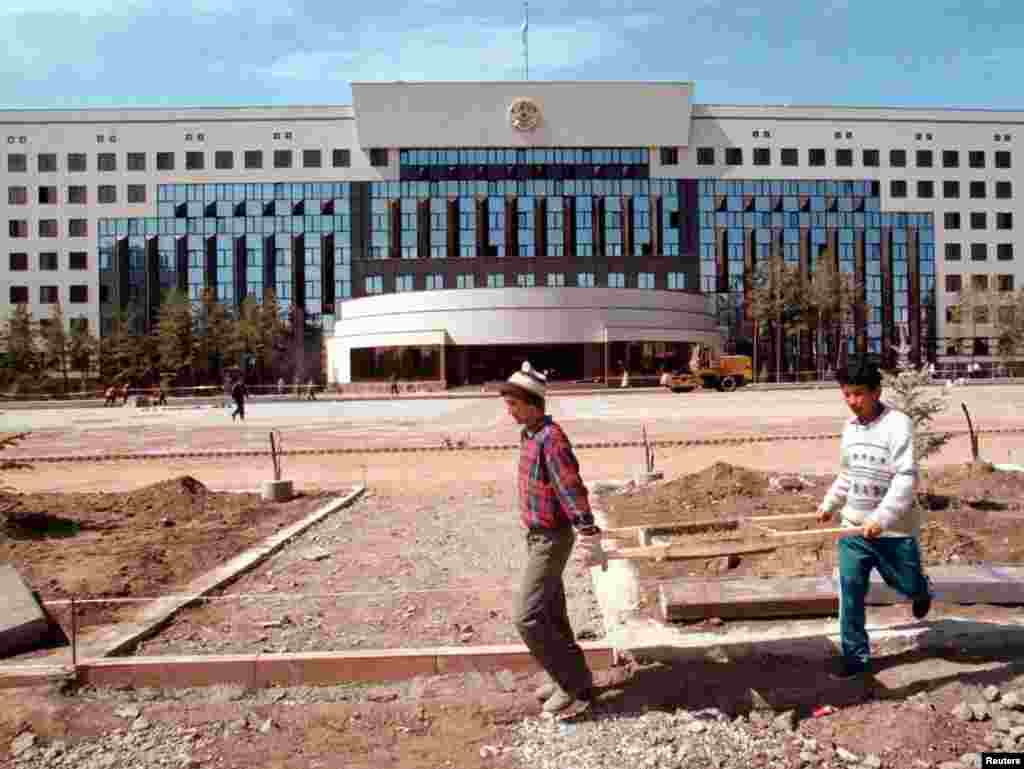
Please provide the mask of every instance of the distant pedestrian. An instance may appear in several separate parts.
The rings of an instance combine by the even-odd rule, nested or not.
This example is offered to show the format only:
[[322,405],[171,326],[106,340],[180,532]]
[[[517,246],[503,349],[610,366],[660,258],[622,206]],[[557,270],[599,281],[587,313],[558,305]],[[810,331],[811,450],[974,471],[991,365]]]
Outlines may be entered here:
[[231,390],[231,394],[236,406],[235,410],[232,415],[233,422],[238,416],[243,422],[245,418],[245,399],[248,395],[246,387],[243,380],[237,380],[234,384]]
[[156,389],[156,406],[167,406],[167,401],[166,392],[162,384],[159,384]]
[[286,384],[284,378],[280,377],[277,383],[278,391],[278,395],[285,395],[285,390]]
[[397,372],[392,372],[390,379],[390,394],[397,397],[400,393],[398,381],[398,376]]
[[106,407],[116,405],[116,402],[118,394],[118,390],[113,384],[107,387],[105,394],[105,401],[104,406]]
[[311,401],[316,400],[315,394],[316,386],[313,379],[309,379],[307,385],[307,400]]
[[124,383],[121,388],[122,406],[126,405],[128,401],[129,397],[129,387],[127,383]]
[[499,387],[509,414],[522,427],[518,471],[518,497],[522,525],[526,530],[527,562],[515,610],[515,623],[519,633],[534,658],[553,680],[536,691],[537,697],[544,700],[543,710],[547,713],[576,713],[586,709],[593,696],[593,677],[571,627],[567,611],[563,572],[576,542],[576,560],[586,567],[608,564],[601,542],[601,530],[595,525],[587,490],[580,476],[578,462],[570,442],[561,427],[545,413],[546,378],[526,363]]

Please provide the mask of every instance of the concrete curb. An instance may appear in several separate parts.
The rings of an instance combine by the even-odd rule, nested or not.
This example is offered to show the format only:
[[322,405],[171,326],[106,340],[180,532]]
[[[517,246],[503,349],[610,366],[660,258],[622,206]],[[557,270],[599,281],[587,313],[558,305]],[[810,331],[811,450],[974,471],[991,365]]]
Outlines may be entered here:
[[156,600],[144,611],[139,619],[125,630],[125,625],[115,626],[79,650],[79,656],[84,659],[110,657],[130,650],[140,641],[153,635],[179,611],[218,588],[229,583],[245,572],[251,569],[281,549],[292,540],[329,516],[355,502],[366,490],[366,486],[356,486],[351,493],[342,498],[333,500],[306,517],[266,539],[262,542],[235,557],[219,568],[191,582],[182,593]]
[[[114,453],[95,455],[7,456],[9,460],[26,463],[95,462],[203,458],[266,457],[271,455],[270,450],[255,449],[251,450],[132,453]],[[476,451],[519,451],[519,444],[482,444],[459,447],[432,446],[296,449],[277,452],[279,456],[313,456],[334,455]],[[841,433],[817,433],[813,434],[729,436],[716,438],[649,441],[649,445],[658,448],[681,448],[718,445],[733,445],[792,441],[839,440]],[[573,445],[576,450],[644,447],[643,441],[620,441],[581,442]],[[1024,434],[1024,427],[977,429],[974,434]],[[969,431],[964,429],[935,431],[952,436],[969,435]]]

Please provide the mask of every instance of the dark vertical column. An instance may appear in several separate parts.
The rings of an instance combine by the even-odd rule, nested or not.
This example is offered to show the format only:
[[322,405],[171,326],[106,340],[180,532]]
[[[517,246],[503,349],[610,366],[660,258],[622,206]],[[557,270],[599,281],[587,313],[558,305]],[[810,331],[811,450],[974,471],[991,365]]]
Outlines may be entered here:
[[663,213],[664,209],[662,196],[658,194],[650,197],[651,212],[650,215],[650,224],[652,231],[652,254],[658,256],[664,255],[663,218]]
[[246,275],[247,271],[247,263],[246,242],[245,235],[233,238],[234,275],[234,279],[236,287],[236,304],[240,307],[248,292]]
[[459,197],[449,198],[447,205],[447,253],[449,257],[458,257],[460,254],[460,237],[461,233],[460,210]]
[[695,254],[698,249],[699,228],[698,213],[698,183],[696,179],[681,180],[679,193],[681,217],[681,253],[686,255]]
[[607,255],[605,225],[605,200],[603,196],[593,196],[592,201],[592,235],[594,256],[603,256]]
[[476,235],[476,248],[478,257],[490,256],[489,231],[489,202],[486,196],[478,195],[475,199]]
[[264,296],[267,290],[272,290],[276,293],[275,279],[276,271],[276,262],[275,239],[272,235],[263,238],[264,270]]
[[[371,227],[370,211],[371,211],[370,194],[371,190],[369,182],[352,182],[350,190],[350,198],[349,211],[351,218],[352,246],[352,260],[354,264],[368,259]],[[353,286],[353,296],[355,291]]]
[[757,267],[756,252],[756,241],[753,230],[747,230],[747,239],[744,250],[743,297],[743,317],[745,321],[754,321],[751,299]]
[[158,241],[157,237],[150,237],[145,240],[145,277],[146,299],[146,329],[147,333],[155,331],[161,300],[160,268],[159,264]]
[[305,309],[305,235],[299,235],[291,238],[292,274],[292,301],[294,306]]
[[392,199],[387,202],[389,232],[390,236],[389,251],[389,257],[393,259],[401,259],[401,199]]
[[621,199],[621,204],[623,221],[622,225],[623,235],[623,256],[634,256],[634,232],[635,228],[634,209],[634,199],[633,195],[624,195]]
[[338,300],[336,293],[336,268],[334,255],[336,235],[332,233],[321,236],[322,269],[321,276],[323,313],[328,314],[334,314],[338,311],[336,307]]
[[573,195],[566,195],[562,197],[563,203],[563,251],[565,257],[577,257],[576,227],[576,197]]
[[519,248],[518,207],[518,199],[516,195],[510,194],[505,196],[505,225],[504,229],[505,245],[505,252],[507,256],[518,256],[520,252]]
[[716,227],[715,233],[716,263],[716,292],[728,292],[728,248],[729,242],[727,229],[723,227]]
[[429,258],[431,246],[431,202],[429,198],[417,200],[417,254],[419,258]]
[[921,295],[919,238],[918,228],[910,225],[907,229],[907,251],[909,295],[908,300],[909,325],[911,352],[911,359],[916,366],[921,365],[922,355]]
[[547,222],[548,200],[546,196],[540,196],[535,199],[535,216],[534,220],[535,238],[535,248],[538,256],[549,256],[547,237]]
[[187,236],[176,237],[175,244],[176,272],[176,286],[178,290],[187,295],[188,289],[188,259]]
[[217,285],[216,270],[216,237],[212,236],[205,239],[204,243],[205,247],[205,268],[204,270],[205,288],[216,292]]
[[866,325],[867,321],[866,302],[866,256],[864,240],[862,236],[854,243],[855,267],[855,326],[856,348],[857,352],[862,355],[867,352],[867,342]]
[[129,260],[128,241],[126,237],[115,239],[114,246],[113,261],[116,273],[117,296],[116,301],[118,307],[125,312],[129,307],[130,290],[129,275]]
[[895,304],[893,266],[892,262],[891,231],[888,227],[881,232],[880,257],[880,266],[882,290],[881,295],[881,314],[882,334],[881,338],[882,352],[881,358],[883,367],[892,369],[895,355],[892,347],[895,342],[894,310]]

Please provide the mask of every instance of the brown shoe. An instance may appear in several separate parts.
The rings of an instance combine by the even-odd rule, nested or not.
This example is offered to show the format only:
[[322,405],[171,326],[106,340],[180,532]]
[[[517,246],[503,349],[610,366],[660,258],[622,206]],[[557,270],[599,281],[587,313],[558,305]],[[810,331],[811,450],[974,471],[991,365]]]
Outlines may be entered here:
[[553,714],[564,710],[572,705],[576,702],[576,698],[561,688],[556,686],[554,692],[545,701],[542,707],[543,712]]

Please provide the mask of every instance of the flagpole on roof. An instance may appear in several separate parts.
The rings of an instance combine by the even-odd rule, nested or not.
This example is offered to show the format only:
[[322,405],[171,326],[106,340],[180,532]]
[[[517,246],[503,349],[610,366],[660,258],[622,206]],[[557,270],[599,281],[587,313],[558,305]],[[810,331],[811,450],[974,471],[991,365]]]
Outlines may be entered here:
[[524,54],[524,79],[529,80],[529,59],[528,42],[529,20],[529,15],[528,0],[524,0],[524,21],[521,29]]

